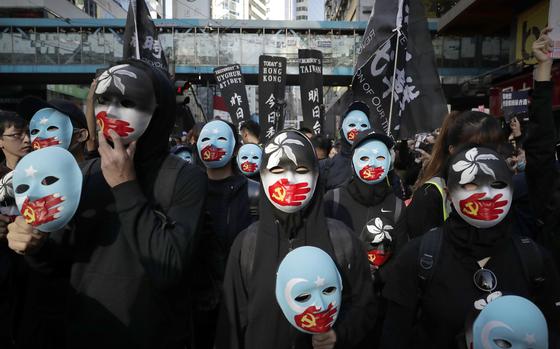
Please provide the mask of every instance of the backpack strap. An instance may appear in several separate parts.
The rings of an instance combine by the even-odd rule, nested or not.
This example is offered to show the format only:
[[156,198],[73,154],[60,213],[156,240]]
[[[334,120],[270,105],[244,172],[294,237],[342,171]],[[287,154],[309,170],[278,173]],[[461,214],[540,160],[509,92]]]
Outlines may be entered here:
[[440,253],[443,236],[443,230],[439,227],[432,229],[421,237],[418,259],[419,297],[421,299],[428,283],[431,279],[433,277],[439,254]]
[[260,183],[254,180],[247,178],[247,193],[249,201],[249,211],[250,215],[257,218],[257,220],[259,215],[258,212],[259,199],[260,187]]
[[332,210],[332,214],[335,218],[338,211],[338,209],[340,205],[340,187],[338,187],[333,189],[333,193]]
[[445,190],[444,191],[445,185],[445,181],[440,177],[434,177],[427,181],[426,180],[426,184],[430,184],[435,186],[440,194],[440,195],[442,199],[442,205],[443,221],[447,220],[449,216],[450,211],[450,207],[448,207],[447,198],[447,196]]
[[531,287],[530,291],[533,295],[534,292],[545,279],[544,274],[544,263],[542,254],[540,248],[531,238],[523,236],[512,236],[513,241],[521,261],[522,266],[525,277],[529,282]]
[[246,231],[242,238],[241,246],[240,263],[242,281],[245,286],[245,288],[249,293],[249,279],[252,274],[253,269],[256,246],[257,235],[258,227],[258,222],[249,226]]
[[159,205],[163,213],[167,212],[171,206],[176,182],[178,176],[181,170],[186,164],[184,160],[173,154],[169,154],[163,162],[156,179],[154,186],[154,198]]
[[392,221],[396,224],[400,217],[402,211],[403,201],[399,198],[395,196],[395,202],[394,217],[394,221]]
[[329,235],[330,240],[333,247],[336,259],[339,265],[349,270],[351,269],[351,262],[353,254],[352,243],[352,237],[348,229],[344,224],[337,220],[328,218],[327,220],[327,224]]

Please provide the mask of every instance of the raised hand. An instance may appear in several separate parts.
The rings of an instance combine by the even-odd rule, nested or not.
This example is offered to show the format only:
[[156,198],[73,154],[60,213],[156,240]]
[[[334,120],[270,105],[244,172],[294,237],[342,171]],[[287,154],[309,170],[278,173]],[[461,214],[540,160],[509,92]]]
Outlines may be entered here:
[[114,148],[108,143],[102,131],[99,131],[98,135],[99,141],[99,153],[101,157],[101,167],[104,177],[111,188],[125,182],[136,179],[134,165],[134,157],[136,146],[136,142],[131,142],[126,149],[123,144],[122,139],[114,130],[109,130],[110,136],[114,144]]

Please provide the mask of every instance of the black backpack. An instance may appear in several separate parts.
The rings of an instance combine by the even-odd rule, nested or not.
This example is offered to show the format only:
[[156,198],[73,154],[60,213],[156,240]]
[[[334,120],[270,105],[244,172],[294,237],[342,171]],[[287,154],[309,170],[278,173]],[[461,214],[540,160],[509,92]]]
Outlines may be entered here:
[[[419,288],[418,292],[420,300],[435,271],[437,266],[438,258],[441,248],[443,236],[443,231],[441,227],[437,227],[432,229],[422,236],[420,245],[417,269],[419,281]],[[524,274],[530,285],[530,291],[532,295],[544,280],[544,270],[543,257],[539,247],[532,239],[522,236],[512,236],[513,241],[522,264]]]

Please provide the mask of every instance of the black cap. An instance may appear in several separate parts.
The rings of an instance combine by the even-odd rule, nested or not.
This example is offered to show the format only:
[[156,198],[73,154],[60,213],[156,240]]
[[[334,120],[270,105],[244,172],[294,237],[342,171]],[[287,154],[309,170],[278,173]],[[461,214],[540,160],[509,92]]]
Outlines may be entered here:
[[346,115],[350,112],[354,110],[357,110],[363,112],[368,118],[369,120],[370,114],[370,110],[368,106],[363,102],[359,101],[355,101],[351,103],[347,109],[344,115],[346,118]]
[[20,116],[29,122],[35,113],[40,110],[46,108],[52,108],[68,116],[71,120],[73,126],[77,128],[82,128],[87,129],[87,123],[86,118],[82,110],[73,103],[69,101],[61,99],[53,99],[48,102],[36,97],[26,97],[17,105],[17,111]]
[[357,137],[354,141],[352,145],[352,152],[362,143],[367,140],[372,139],[377,140],[382,142],[386,145],[389,150],[394,146],[394,141],[391,137],[380,131],[376,131],[370,128],[358,133]]

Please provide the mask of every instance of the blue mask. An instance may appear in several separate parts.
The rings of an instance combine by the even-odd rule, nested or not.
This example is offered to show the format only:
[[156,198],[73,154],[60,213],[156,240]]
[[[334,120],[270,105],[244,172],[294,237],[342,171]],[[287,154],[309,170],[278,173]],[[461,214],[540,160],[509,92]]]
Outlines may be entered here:
[[526,166],[526,162],[525,161],[521,161],[517,163],[517,167],[516,167],[518,171],[524,171]]
[[21,159],[14,170],[13,184],[16,202],[19,210],[29,224],[41,231],[50,232],[63,228],[72,218],[79,204],[82,186],[82,173],[73,156],[66,150],[59,147],[48,147],[30,153]]
[[34,150],[40,149],[51,146],[58,146],[68,150],[72,141],[73,127],[70,118],[66,115],[52,108],[43,108],[36,112],[31,119],[29,126],[32,146]]
[[235,138],[231,127],[225,122],[219,120],[215,120],[206,124],[202,129],[197,142],[197,148],[201,160],[207,168],[220,168],[229,163],[232,157],[235,145]]
[[306,333],[327,333],[333,325],[338,315],[341,304],[342,280],[334,262],[329,255],[319,248],[308,246],[302,246],[288,253],[279,266],[276,282],[276,298],[285,316],[290,323],[299,330]]
[[244,175],[248,176],[252,176],[259,172],[262,155],[262,149],[258,145],[254,144],[245,144],[239,149],[237,157],[237,162],[239,169]]
[[389,150],[383,142],[373,139],[362,142],[353,152],[352,161],[354,172],[361,181],[367,184],[375,184],[383,181],[386,177],[390,167],[392,159]]
[[352,144],[359,132],[370,128],[371,126],[369,120],[367,116],[364,112],[357,110],[351,110],[346,116],[343,121],[342,126],[343,133],[346,140],[351,144]]
[[175,154],[189,164],[192,164],[192,154],[190,151],[186,150],[183,150]]
[[548,348],[548,334],[547,323],[542,313],[536,305],[524,298],[517,296],[502,296],[492,301],[483,309],[474,322],[472,332],[473,349],[499,349],[503,348],[520,349],[543,349]]

